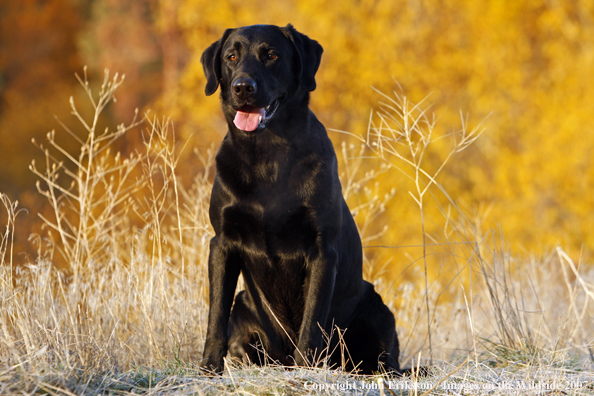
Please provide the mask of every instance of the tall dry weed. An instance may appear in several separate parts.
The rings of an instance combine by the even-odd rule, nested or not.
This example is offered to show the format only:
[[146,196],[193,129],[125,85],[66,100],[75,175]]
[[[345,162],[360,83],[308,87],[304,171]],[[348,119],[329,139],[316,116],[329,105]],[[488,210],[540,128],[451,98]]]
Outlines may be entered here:
[[[36,262],[17,268],[18,275],[13,278],[11,240],[17,211],[16,204],[1,196],[9,214],[8,227],[2,238],[1,295],[2,300],[0,354],[5,365],[23,373],[46,367],[61,367],[75,377],[94,371],[122,370],[143,366],[156,366],[174,356],[189,362],[197,360],[201,349],[206,302],[205,265],[211,231],[208,221],[209,173],[213,159],[210,151],[206,157],[195,155],[201,170],[187,190],[178,180],[176,173],[179,150],[171,124],[153,119],[143,123],[135,117],[130,124],[98,132],[97,127],[101,114],[115,100],[115,92],[124,80],[117,75],[110,79],[107,71],[104,80],[96,96],[85,76],[79,80],[94,109],[91,119],[84,119],[71,99],[72,113],[81,128],[75,130],[62,124],[65,132],[80,145],[78,153],[67,152],[58,142],[55,131],[48,133],[46,144],[37,144],[45,153],[46,163],[43,169],[33,162],[30,169],[39,176],[38,190],[52,209],[53,217],[42,217],[51,249],[67,264],[66,268],[55,267],[51,256],[41,255]],[[126,158],[111,151],[115,142],[127,133],[143,133],[145,146]]]
[[[96,130],[101,113],[111,104],[123,79],[107,74],[96,96],[85,76],[80,81],[95,112],[86,120],[71,100],[71,110],[80,128],[64,128],[63,132],[78,143],[78,153],[65,151],[51,131],[46,144],[38,144],[47,158],[43,167],[33,163],[31,169],[39,176],[38,192],[51,206],[53,217],[43,217],[50,254],[40,254],[36,261],[18,267],[13,264],[12,236],[18,224],[19,207],[2,194],[6,225],[0,244],[0,393],[4,390],[57,392],[66,389],[80,393],[119,389],[125,381],[125,389],[150,388],[171,374],[198,373],[195,364],[201,356],[207,307],[206,263],[211,235],[208,213],[214,151],[195,153],[197,175],[191,183],[182,183],[177,169],[181,152],[190,149],[178,143],[172,123],[152,116],[100,132]],[[378,185],[388,175],[409,180],[409,195],[419,214],[417,255],[406,256],[421,282],[411,282],[405,273],[398,279],[389,279],[391,260],[381,263],[365,250],[365,277],[374,282],[385,301],[396,314],[404,367],[433,361],[438,373],[442,363],[463,356],[478,372],[511,366],[540,371],[558,367],[580,369],[592,356],[594,273],[585,271],[560,248],[544,259],[519,262],[510,255],[500,231],[483,229],[481,218],[464,209],[437,179],[455,154],[468,147],[480,134],[482,126],[468,130],[466,118],[458,131],[444,136],[434,136],[434,121],[424,104],[411,104],[404,95],[384,96],[384,102],[357,145],[342,144],[340,152],[344,160],[341,177],[344,193],[357,220],[364,245],[380,244],[375,249],[399,249],[398,241],[385,242],[386,227],[376,227],[399,190],[380,197]],[[115,142],[129,132],[142,134],[144,145],[126,158],[112,151]],[[424,162],[436,143],[449,140],[451,148],[432,170],[426,169]],[[229,365],[229,379],[236,387],[234,376],[246,367]],[[328,377],[333,369],[324,365],[315,381]],[[365,161],[379,160],[377,168],[365,173]],[[66,268],[54,265],[59,255],[67,264]],[[445,371],[440,379],[450,378],[455,370]]]
[[[425,100],[413,104],[398,90],[389,95],[382,93],[379,108],[371,117],[367,131],[362,135],[343,132],[359,141],[361,146],[352,146],[349,153],[343,148],[345,163],[357,166],[360,161],[379,160],[381,165],[361,179],[364,187],[384,173],[409,180],[407,191],[419,215],[418,254],[406,257],[411,261],[405,272],[415,272],[422,282],[405,282],[395,287],[384,282],[381,277],[371,277],[390,304],[394,300],[405,365],[421,355],[430,365],[435,356],[448,359],[461,352],[472,351],[476,365],[482,359],[495,359],[499,365],[520,361],[524,364],[539,364],[543,358],[548,362],[559,362],[568,350],[576,351],[576,346],[594,361],[589,345],[593,342],[585,329],[592,329],[594,312],[591,306],[591,286],[580,275],[568,256],[558,249],[552,258],[518,262],[508,252],[501,229],[484,229],[484,221],[479,210],[466,208],[439,183],[439,176],[456,155],[474,144],[484,131],[484,120],[471,129],[467,118],[461,115],[461,127],[438,135],[435,128],[436,120]],[[366,202],[370,205],[366,218],[374,222],[385,209],[386,203],[379,204],[376,196]],[[360,185],[353,182],[353,170],[346,166],[345,196]],[[392,245],[378,248],[400,249],[395,240]],[[572,328],[570,347],[566,331],[567,327]],[[386,195],[385,203],[393,196]]]

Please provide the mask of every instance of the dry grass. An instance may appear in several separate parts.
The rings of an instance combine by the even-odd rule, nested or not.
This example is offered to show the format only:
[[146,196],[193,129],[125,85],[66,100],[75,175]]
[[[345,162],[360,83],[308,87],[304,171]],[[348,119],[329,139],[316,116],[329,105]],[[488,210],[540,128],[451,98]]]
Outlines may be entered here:
[[[66,153],[49,133],[47,148],[39,144],[48,159],[42,170],[34,163],[31,169],[40,177],[39,191],[53,209],[53,218],[45,218],[45,235],[37,237],[40,254],[36,261],[24,266],[13,265],[12,236],[18,224],[19,207],[2,194],[7,224],[0,243],[0,394],[26,393],[73,394],[285,394],[415,394],[592,394],[594,272],[577,264],[559,247],[546,258],[518,263],[506,252],[504,238],[492,230],[484,231],[462,211],[436,179],[445,164],[480,135],[479,128],[467,133],[465,121],[457,134],[436,138],[425,109],[407,102],[403,95],[386,96],[386,103],[359,146],[343,146],[345,194],[358,218],[364,244],[383,236],[374,227],[395,192],[379,198],[373,184],[380,175],[398,170],[412,181],[411,195],[418,206],[421,223],[427,221],[426,205],[435,204],[433,189],[447,198],[440,208],[443,218],[441,237],[422,228],[423,254],[410,261],[420,269],[420,282],[394,285],[382,277],[384,269],[368,257],[365,275],[373,281],[396,315],[404,365],[433,364],[429,377],[398,380],[382,375],[363,377],[327,366],[308,368],[254,367],[229,363],[225,376],[213,377],[195,365],[201,355],[207,311],[206,261],[212,232],[207,218],[213,155],[195,156],[204,169],[186,189],[176,173],[180,152],[171,123],[146,117],[143,126],[136,122],[99,133],[96,122],[123,80],[106,76],[98,96],[94,96],[86,79],[80,79],[96,112],[86,121],[71,101],[73,113],[80,123],[80,130],[64,130],[81,145],[78,154]],[[143,129],[145,147],[127,159],[109,152],[111,144],[122,135]],[[433,171],[426,171],[423,160],[435,139],[454,139],[453,149]],[[427,267],[434,265],[430,248],[446,255],[453,270],[435,279],[429,277]],[[366,174],[363,164],[371,154],[384,163]]]

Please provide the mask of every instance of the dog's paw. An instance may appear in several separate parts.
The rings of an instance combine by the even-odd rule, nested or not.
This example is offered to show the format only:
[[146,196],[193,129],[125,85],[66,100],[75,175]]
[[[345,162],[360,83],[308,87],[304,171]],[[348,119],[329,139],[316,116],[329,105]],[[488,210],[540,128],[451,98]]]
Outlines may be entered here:
[[215,374],[220,375],[223,373],[224,369],[224,363],[222,358],[220,359],[202,359],[200,366],[202,370],[210,374]]
[[307,367],[311,368],[316,367],[320,367],[323,363],[323,359],[316,353],[317,349],[305,349],[296,348],[293,355],[294,359],[295,365],[299,367]]
[[301,367],[308,366],[308,363],[301,352],[297,349],[294,352],[294,359],[295,365]]
[[200,367],[205,371],[212,374],[222,374],[224,370],[224,364],[223,355],[215,348],[214,352],[209,348],[207,348],[204,353],[203,358],[200,362]]

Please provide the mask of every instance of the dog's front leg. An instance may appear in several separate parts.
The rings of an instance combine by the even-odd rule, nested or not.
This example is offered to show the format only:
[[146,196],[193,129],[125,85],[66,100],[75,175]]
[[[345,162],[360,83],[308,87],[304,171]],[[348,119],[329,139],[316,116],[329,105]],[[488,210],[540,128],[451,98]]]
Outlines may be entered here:
[[202,365],[217,372],[223,372],[223,357],[227,354],[228,342],[228,323],[240,269],[239,261],[235,254],[231,254],[224,245],[223,241],[216,236],[211,239],[208,270],[209,280],[209,307],[208,324],[203,356]]
[[[323,337],[322,329],[326,330],[326,323],[334,290],[336,272],[338,258],[337,254],[333,248],[327,248],[319,253],[317,257],[307,263],[308,269],[307,278],[305,284],[305,305],[303,318],[300,329],[298,345],[294,355],[296,364],[302,366],[306,364],[306,359],[310,359],[322,351],[323,341]],[[315,363],[313,360],[308,363]]]

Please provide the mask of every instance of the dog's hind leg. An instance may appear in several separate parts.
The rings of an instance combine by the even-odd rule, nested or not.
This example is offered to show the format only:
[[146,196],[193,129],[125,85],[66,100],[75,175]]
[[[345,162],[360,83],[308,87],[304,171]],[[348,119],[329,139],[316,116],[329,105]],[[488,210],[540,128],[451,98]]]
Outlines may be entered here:
[[263,343],[260,335],[262,331],[256,315],[252,312],[247,301],[246,292],[242,291],[236,296],[230,317],[229,326],[229,338],[228,357],[261,365],[265,364],[265,355],[263,352]]
[[344,340],[354,367],[364,374],[370,374],[377,371],[400,372],[400,367],[398,362],[399,348],[395,325],[394,315],[383,302],[379,294],[375,292],[372,285],[368,284],[366,295],[359,304],[355,316],[349,324],[344,335]]
[[263,325],[254,311],[253,305],[250,302],[246,292],[242,291],[236,296],[233,308],[231,313],[229,327],[229,338],[228,357],[237,359],[259,365],[264,365],[270,363],[279,363],[285,365],[292,365],[292,361],[288,355],[281,346],[271,327]]

